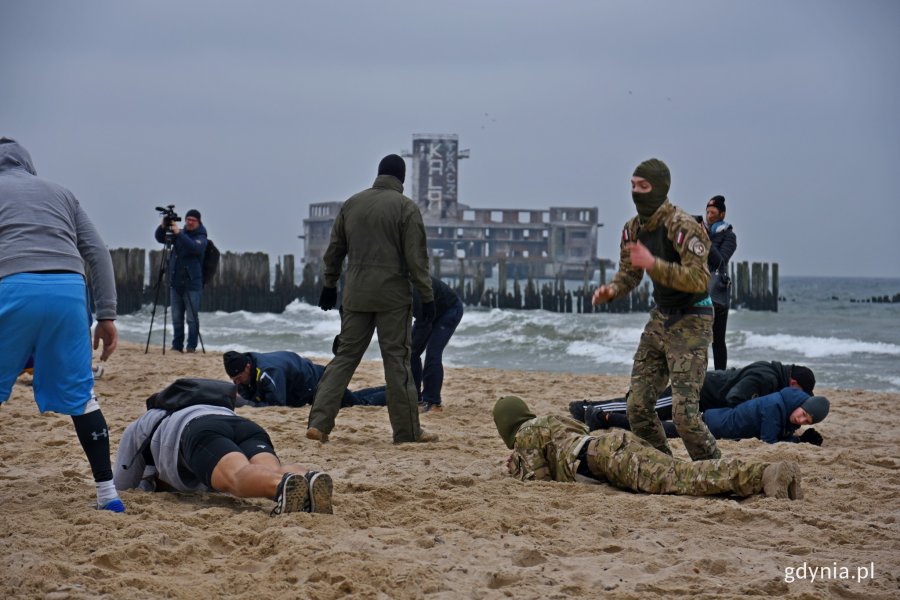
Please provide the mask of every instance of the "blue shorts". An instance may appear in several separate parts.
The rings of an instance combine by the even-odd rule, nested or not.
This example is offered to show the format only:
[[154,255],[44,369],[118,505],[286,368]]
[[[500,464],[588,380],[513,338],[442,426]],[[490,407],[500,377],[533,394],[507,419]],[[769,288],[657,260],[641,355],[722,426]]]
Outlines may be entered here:
[[34,355],[33,390],[40,412],[50,411],[70,415],[81,415],[93,394],[92,356],[90,334],[87,322],[87,311],[84,277],[75,273],[20,273],[0,279],[0,381],[0,403],[9,399],[12,387],[30,355]]

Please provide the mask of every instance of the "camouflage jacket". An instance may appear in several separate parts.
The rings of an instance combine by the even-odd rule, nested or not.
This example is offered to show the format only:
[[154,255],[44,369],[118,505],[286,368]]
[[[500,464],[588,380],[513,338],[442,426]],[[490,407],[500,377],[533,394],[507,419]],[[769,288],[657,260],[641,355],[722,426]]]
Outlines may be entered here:
[[659,307],[678,308],[692,305],[706,296],[710,274],[706,263],[711,243],[702,225],[684,211],[666,200],[647,222],[642,225],[638,215],[628,221],[623,230],[620,251],[619,269],[610,284],[615,290],[615,298],[623,296],[639,285],[645,271],[632,266],[629,251],[626,246],[630,242],[641,241],[657,259],[648,273],[654,284],[654,299]]
[[590,440],[587,429],[584,424],[567,417],[544,416],[532,419],[524,423],[516,433],[514,450],[508,464],[510,474],[521,480],[554,480],[564,482],[574,482],[579,462],[577,456],[584,443]]

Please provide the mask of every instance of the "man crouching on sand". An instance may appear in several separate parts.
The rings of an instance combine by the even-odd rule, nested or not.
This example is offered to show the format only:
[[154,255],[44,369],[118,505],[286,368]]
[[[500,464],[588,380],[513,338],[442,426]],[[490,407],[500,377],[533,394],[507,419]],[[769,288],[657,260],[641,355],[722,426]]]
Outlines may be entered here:
[[689,462],[676,459],[656,449],[647,442],[628,431],[594,432],[589,436],[585,425],[568,417],[550,416],[536,417],[520,397],[508,396],[497,401],[493,410],[493,417],[500,436],[513,452],[507,462],[509,473],[520,480],[552,480],[574,483],[576,473],[628,490],[654,494],[674,494],[698,496],[728,494],[744,497],[763,492],[769,497],[802,499],[800,469],[794,462],[753,463],[732,459],[718,459]]
[[[237,415],[226,406],[213,404],[218,396],[232,401],[224,404],[233,407],[234,386],[230,383],[207,380],[179,380],[147,400],[148,410],[124,430],[116,459],[113,479],[117,490],[139,489],[149,491],[205,492],[215,490],[243,498],[271,498],[276,502],[271,516],[292,512],[332,513],[332,481],[329,475],[294,465],[283,465],[277,457],[268,433],[255,422]],[[165,395],[170,402],[169,409],[151,408],[156,397]],[[192,403],[199,399],[210,403]],[[197,398],[202,392],[207,398]]]

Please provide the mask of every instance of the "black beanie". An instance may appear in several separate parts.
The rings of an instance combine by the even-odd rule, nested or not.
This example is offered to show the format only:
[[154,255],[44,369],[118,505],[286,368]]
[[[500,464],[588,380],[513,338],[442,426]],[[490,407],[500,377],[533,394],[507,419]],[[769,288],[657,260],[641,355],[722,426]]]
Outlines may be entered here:
[[790,372],[790,378],[794,379],[800,386],[802,390],[808,394],[812,395],[813,393],[816,381],[812,370],[807,367],[800,365],[792,365]]
[[830,406],[828,399],[822,396],[810,396],[801,406],[801,408],[810,415],[813,424],[819,423],[826,417],[829,412]]
[[223,361],[226,372],[229,377],[234,377],[241,373],[250,361],[250,356],[246,354],[233,351],[228,351],[223,356]]
[[199,222],[202,222],[201,215],[201,214],[198,210],[194,209],[190,209],[185,213],[185,217],[187,218],[192,217],[196,218]]
[[378,175],[391,175],[397,178],[402,184],[405,180],[405,161],[399,155],[391,154],[384,157],[380,162],[378,168]]
[[726,212],[725,199],[723,195],[717,195],[712,197],[707,204],[707,207],[714,206],[719,212]]

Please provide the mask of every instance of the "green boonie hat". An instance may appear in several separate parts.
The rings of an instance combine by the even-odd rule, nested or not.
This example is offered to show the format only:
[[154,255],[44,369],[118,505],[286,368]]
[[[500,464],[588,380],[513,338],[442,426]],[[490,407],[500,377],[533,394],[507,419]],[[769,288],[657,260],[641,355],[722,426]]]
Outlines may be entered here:
[[809,414],[812,419],[813,424],[821,422],[826,417],[829,412],[830,404],[827,398],[823,396],[810,396],[800,407]]
[[515,444],[515,436],[522,424],[536,417],[530,410],[525,402],[520,398],[516,396],[507,396],[499,399],[496,403],[493,410],[493,418],[498,431],[508,448],[513,449]]

